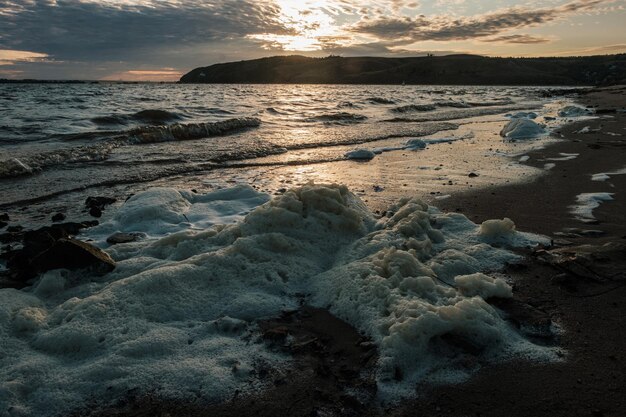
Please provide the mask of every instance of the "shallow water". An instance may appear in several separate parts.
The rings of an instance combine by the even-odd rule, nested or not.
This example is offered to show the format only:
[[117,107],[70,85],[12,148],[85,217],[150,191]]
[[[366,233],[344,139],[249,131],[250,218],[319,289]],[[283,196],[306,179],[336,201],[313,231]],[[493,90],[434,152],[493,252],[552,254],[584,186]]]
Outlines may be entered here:
[[[544,88],[513,87],[290,85],[215,85],[138,84],[101,83],[97,84],[0,84],[0,206],[6,210],[27,207],[22,214],[29,214],[33,202],[56,204],[61,199],[69,206],[84,199],[85,195],[105,192],[105,188],[116,187],[116,192],[130,194],[144,188],[144,184],[176,177],[176,185],[184,185],[184,177],[209,174],[214,177],[225,167],[246,167],[264,157],[269,165],[305,165],[343,160],[347,147],[369,147],[400,146],[411,138],[450,135],[469,119],[524,109],[539,109],[548,101],[540,96]],[[9,169],[16,159],[27,168]],[[171,125],[166,129],[155,125]]]

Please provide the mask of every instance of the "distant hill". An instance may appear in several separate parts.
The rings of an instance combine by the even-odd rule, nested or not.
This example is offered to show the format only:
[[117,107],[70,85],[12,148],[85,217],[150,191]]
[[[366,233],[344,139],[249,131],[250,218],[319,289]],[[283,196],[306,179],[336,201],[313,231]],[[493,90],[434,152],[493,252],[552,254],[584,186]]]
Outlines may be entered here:
[[597,56],[554,58],[494,58],[471,55],[456,55],[401,58],[365,57],[339,57],[313,58],[301,56],[281,56],[219,64],[193,69],[179,80],[183,83],[263,83],[342,84],[438,84],[465,85],[604,85],[626,82],[626,54]]

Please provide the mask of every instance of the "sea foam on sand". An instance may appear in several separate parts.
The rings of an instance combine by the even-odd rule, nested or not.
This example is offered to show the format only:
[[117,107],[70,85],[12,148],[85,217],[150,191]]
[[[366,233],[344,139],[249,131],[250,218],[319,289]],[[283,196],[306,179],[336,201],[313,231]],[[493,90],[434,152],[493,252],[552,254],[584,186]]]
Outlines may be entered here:
[[519,140],[536,138],[547,133],[545,126],[539,124],[528,118],[514,118],[507,123],[500,133],[501,136],[509,140]]
[[[372,339],[378,348],[377,381],[381,400],[394,400],[413,395],[416,381],[457,381],[468,375],[461,351],[441,341],[447,335],[467,340],[479,348],[481,362],[517,357],[547,360],[556,358],[552,349],[531,344],[501,317],[500,313],[484,300],[493,297],[511,297],[511,286],[501,278],[487,275],[520,258],[506,247],[532,245],[545,239],[516,231],[508,218],[478,226],[459,213],[442,213],[417,199],[405,198],[389,209],[387,216],[377,220],[362,202],[344,186],[310,184],[289,191],[257,207],[238,222],[203,228],[194,226],[218,221],[223,213],[227,223],[247,212],[252,204],[261,204],[267,197],[245,186],[203,195],[163,188],[137,194],[122,206],[114,219],[94,231],[94,236],[110,231],[138,231],[154,237],[143,241],[116,245],[106,249],[117,262],[117,269],[102,278],[64,270],[48,271],[26,290],[0,289],[0,410],[11,415],[51,416],[89,405],[96,407],[128,395],[148,393],[166,398],[198,401],[230,399],[235,391],[250,392],[265,386],[256,369],[288,367],[288,360],[259,341],[255,322],[298,307],[303,293],[307,303],[326,308]],[[404,377],[396,382],[397,369]]]

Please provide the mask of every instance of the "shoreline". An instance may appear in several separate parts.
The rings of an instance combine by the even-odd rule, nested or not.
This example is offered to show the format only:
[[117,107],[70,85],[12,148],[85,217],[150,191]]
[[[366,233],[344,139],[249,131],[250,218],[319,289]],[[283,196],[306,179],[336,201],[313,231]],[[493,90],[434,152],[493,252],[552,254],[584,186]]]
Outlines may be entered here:
[[[285,327],[305,340],[311,336],[323,341],[322,345],[307,346],[294,354],[294,373],[274,381],[275,386],[257,396],[248,397],[217,405],[178,404],[148,397],[131,399],[113,408],[74,414],[103,416],[184,415],[327,415],[439,415],[447,416],[470,415],[546,415],[617,416],[622,405],[626,371],[622,350],[626,340],[621,330],[625,320],[623,299],[626,294],[626,288],[616,281],[597,282],[571,277],[553,278],[563,273],[552,265],[540,262],[538,253],[528,253],[525,264],[503,271],[515,281],[514,294],[517,300],[533,307],[540,318],[557,323],[565,330],[558,343],[567,351],[565,362],[541,364],[518,361],[487,366],[461,384],[418,388],[420,395],[400,406],[385,410],[374,409],[344,393],[343,389],[356,383],[372,389],[349,373],[370,363],[372,356],[370,349],[354,349],[365,343],[355,331],[323,310],[302,309],[296,316],[267,320],[268,330]],[[546,159],[556,157],[561,153],[579,153],[578,158],[557,162],[553,169],[529,182],[510,184],[455,193],[448,199],[430,201],[443,211],[459,211],[477,224],[489,218],[512,217],[520,231],[550,234],[557,246],[589,244],[597,246],[604,243],[624,241],[626,235],[625,200],[620,191],[626,189],[626,175],[617,175],[604,182],[591,181],[591,175],[623,168],[625,146],[620,137],[603,135],[602,131],[584,134],[573,133],[585,126],[620,128],[626,136],[626,114],[613,113],[614,119],[594,119],[570,124],[560,129],[565,140],[528,153],[528,164],[541,169]],[[614,201],[603,202],[594,212],[599,224],[589,225],[572,218],[568,209],[580,192],[615,192]],[[603,110],[611,105],[601,93],[592,92],[582,98],[583,105],[601,103]],[[603,231],[592,236],[572,232],[566,237],[553,234],[567,228]],[[607,268],[623,272],[624,266],[610,254]],[[338,353],[346,367],[339,369],[327,357]],[[329,369],[326,374],[309,371],[323,365]]]
[[[345,327],[341,337],[336,334],[317,350],[294,353],[296,374],[288,376],[286,385],[279,384],[260,395],[212,406],[178,405],[146,397],[130,407],[99,412],[97,416],[146,415],[157,412],[171,415],[272,416],[335,414],[377,416],[382,415],[403,416],[426,415],[451,416],[529,416],[618,416],[623,405],[626,369],[623,349],[626,339],[622,331],[626,311],[623,300],[626,295],[624,282],[608,280],[600,282],[567,275],[555,266],[540,261],[538,253],[527,253],[525,264],[503,271],[514,283],[515,300],[532,308],[536,319],[557,323],[563,330],[558,343],[565,351],[565,361],[545,364],[519,361],[488,365],[461,384],[434,387],[420,386],[418,397],[388,410],[373,408],[342,396],[340,378],[321,378],[317,374],[298,369],[299,365],[320,365],[326,353],[359,336]],[[546,159],[562,153],[581,153],[576,159],[561,161],[549,172],[530,181],[462,192],[435,203],[442,211],[460,211],[476,223],[492,218],[512,217],[520,230],[551,235],[559,244],[574,245],[591,244],[596,248],[607,242],[624,242],[624,199],[619,191],[626,189],[623,175],[612,176],[609,182],[591,182],[591,175],[623,168],[624,147],[617,146],[621,141],[619,137],[609,137],[615,141],[609,147],[601,133],[575,134],[582,126],[608,126],[625,129],[626,115],[616,113],[614,119],[596,119],[574,123],[559,129],[564,140],[528,153],[530,165],[541,167]],[[599,223],[591,225],[575,220],[568,210],[579,192],[616,191],[615,200],[606,202],[593,211]],[[306,333],[319,328],[320,323],[329,323],[330,333],[337,325],[321,312],[296,319],[291,328]],[[624,271],[625,263],[619,257],[626,251],[622,247],[607,255],[609,260],[595,260],[611,271]],[[553,234],[569,227],[584,230],[601,230],[603,234],[569,234],[567,239]],[[580,100],[585,105],[608,104],[601,94],[592,92]],[[536,195],[539,189],[547,197],[539,201],[523,201],[523,196]],[[359,352],[348,357],[359,359]]]
[[[558,162],[555,168],[531,181],[460,193],[436,203],[442,211],[460,211],[476,223],[491,218],[512,217],[520,230],[552,235],[557,252],[571,246],[574,253],[579,245],[592,245],[596,254],[603,244],[610,242],[618,245],[614,250],[597,256],[588,267],[601,266],[606,271],[617,272],[617,279],[594,280],[566,273],[555,265],[541,260],[542,251],[526,252],[526,262],[503,271],[514,281],[514,298],[523,305],[531,306],[529,320],[548,321],[559,326],[558,345],[564,349],[564,360],[556,363],[538,363],[519,360],[486,366],[460,384],[417,387],[418,397],[388,409],[375,409],[337,392],[339,378],[324,379],[297,366],[323,363],[320,352],[295,353],[294,375],[289,375],[287,385],[279,384],[260,395],[215,406],[164,403],[154,398],[144,398],[130,406],[100,411],[97,416],[139,416],[160,413],[175,416],[189,415],[252,416],[326,415],[405,416],[426,415],[449,416],[620,416],[626,392],[626,357],[623,352],[626,340],[623,330],[626,319],[626,284],[624,280],[626,244],[626,199],[620,191],[626,190],[626,175],[611,176],[610,182],[592,182],[590,175],[622,168],[626,157],[626,146],[620,137],[604,135],[602,131],[589,134],[573,133],[586,125],[626,130],[626,113],[611,113],[614,118],[603,118],[573,123],[560,129],[564,140],[528,153],[529,164],[539,167],[546,162],[540,160],[562,153],[581,153],[576,159]],[[599,223],[591,225],[575,220],[568,209],[579,192],[609,190],[616,193],[614,201],[606,202],[593,211]],[[326,323],[331,331],[336,328],[322,312],[296,321],[295,325],[303,333]],[[344,328],[343,335],[334,334],[320,350],[324,353],[359,335]],[[580,99],[581,104],[611,108],[605,92],[592,92]],[[569,228],[602,230],[601,234],[562,237],[553,233]],[[623,109],[624,103],[619,100],[612,107]]]
[[[581,104],[600,109],[615,117],[576,122],[565,126],[559,130],[564,140],[529,153],[529,163],[540,168],[543,159],[562,153],[581,153],[576,159],[561,161],[547,175],[539,176],[532,182],[493,187],[489,192],[456,194],[438,205],[444,211],[460,211],[476,223],[491,218],[512,217],[520,230],[551,235],[558,250],[575,253],[581,245],[591,245],[597,255],[587,266],[593,269],[601,266],[615,274],[615,278],[593,281],[541,261],[541,253],[530,253],[522,270],[511,268],[504,272],[515,281],[514,296],[548,315],[563,328],[559,343],[567,352],[564,362],[541,364],[520,361],[490,366],[480,371],[468,381],[457,386],[429,388],[429,393],[390,414],[395,416],[424,415],[454,416],[463,415],[502,416],[620,416],[623,409],[626,390],[626,358],[623,353],[626,338],[622,330],[626,320],[626,283],[624,279],[626,247],[626,178],[621,175],[612,176],[608,182],[591,181],[591,175],[623,168],[626,163],[626,115],[624,111],[626,100],[623,86],[612,89],[593,90],[579,99]],[[614,200],[605,202],[593,211],[597,224],[586,224],[573,218],[569,208],[579,192],[615,192]],[[566,233],[566,237],[558,234],[568,229],[599,230],[604,233]],[[575,133],[585,126],[604,129],[593,133]],[[601,254],[604,244],[614,245],[614,252]],[[622,136],[606,136],[607,130],[620,132]],[[611,95],[617,89],[621,94]]]

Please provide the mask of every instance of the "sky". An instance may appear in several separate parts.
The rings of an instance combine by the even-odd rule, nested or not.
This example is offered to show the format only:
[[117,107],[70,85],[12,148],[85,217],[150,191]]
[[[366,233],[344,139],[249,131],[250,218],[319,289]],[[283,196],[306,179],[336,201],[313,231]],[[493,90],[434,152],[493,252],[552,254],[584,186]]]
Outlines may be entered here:
[[605,54],[626,52],[626,0],[494,0],[488,1],[466,0],[255,0],[0,0],[0,78],[174,81],[194,67],[275,55],[342,56],[415,56],[426,54],[470,53],[492,56],[557,56]]

